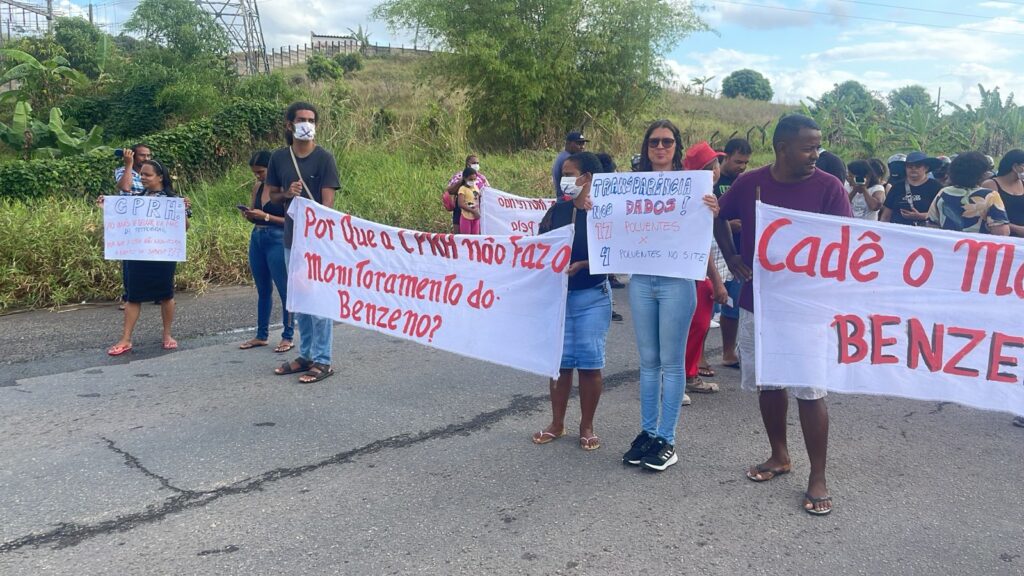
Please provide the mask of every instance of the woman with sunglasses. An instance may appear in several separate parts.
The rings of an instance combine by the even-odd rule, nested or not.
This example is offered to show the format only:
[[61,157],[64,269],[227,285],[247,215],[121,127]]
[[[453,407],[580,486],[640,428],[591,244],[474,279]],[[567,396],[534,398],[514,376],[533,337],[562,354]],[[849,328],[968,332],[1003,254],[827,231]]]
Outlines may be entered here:
[[[172,337],[171,332],[175,310],[174,291],[174,276],[176,268],[176,261],[133,261],[124,261],[126,297],[127,302],[124,314],[123,333],[121,339],[107,350],[108,355],[118,356],[131,351],[133,347],[132,340],[133,331],[140,315],[142,302],[157,301],[160,305],[163,324],[162,345],[163,350],[172,350],[178,348],[178,342]],[[148,160],[142,163],[139,173],[142,184],[145,189],[143,196],[177,197],[168,171],[162,164],[154,160]],[[189,201],[185,197],[186,215],[186,230],[188,227],[188,219],[191,215]]]
[[[685,388],[685,355],[687,336],[696,305],[696,288],[694,280],[660,276],[633,274],[629,287],[629,298],[640,361],[641,430],[623,457],[624,463],[661,472],[678,461],[675,451],[675,433]],[[669,120],[657,120],[648,127],[642,144],[639,172],[679,171],[683,169],[681,139],[678,128]],[[711,191],[703,197],[704,205],[717,216],[719,206]]]

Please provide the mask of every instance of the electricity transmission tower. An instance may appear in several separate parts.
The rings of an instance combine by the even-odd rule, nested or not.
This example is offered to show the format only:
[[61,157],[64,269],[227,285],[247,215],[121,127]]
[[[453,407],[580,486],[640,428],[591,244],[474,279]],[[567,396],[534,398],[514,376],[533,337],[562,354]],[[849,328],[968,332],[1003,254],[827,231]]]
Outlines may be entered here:
[[227,33],[234,49],[244,63],[243,73],[251,75],[269,72],[269,65],[256,0],[194,0],[199,7],[213,15],[218,23]]
[[55,13],[52,0],[47,0],[41,4],[37,4],[31,1],[5,0],[0,0],[0,48],[15,37],[39,35],[49,30],[55,16],[60,14]]

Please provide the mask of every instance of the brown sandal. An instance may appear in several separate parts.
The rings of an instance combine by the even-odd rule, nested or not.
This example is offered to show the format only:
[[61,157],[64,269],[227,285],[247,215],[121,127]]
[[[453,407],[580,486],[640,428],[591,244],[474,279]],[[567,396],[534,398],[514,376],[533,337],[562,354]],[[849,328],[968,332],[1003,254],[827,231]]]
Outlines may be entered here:
[[299,382],[305,384],[315,383],[323,380],[334,374],[334,370],[329,365],[321,363],[313,363],[305,374],[299,377]]
[[299,357],[294,360],[284,363],[273,371],[278,375],[288,375],[307,371],[314,365],[311,361],[301,357]]

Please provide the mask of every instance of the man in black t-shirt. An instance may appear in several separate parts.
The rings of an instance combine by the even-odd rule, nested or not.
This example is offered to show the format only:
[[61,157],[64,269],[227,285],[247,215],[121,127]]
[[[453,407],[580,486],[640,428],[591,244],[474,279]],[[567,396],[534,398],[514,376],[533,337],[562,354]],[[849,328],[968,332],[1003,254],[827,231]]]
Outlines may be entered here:
[[904,163],[905,180],[894,182],[886,197],[880,217],[880,221],[915,226],[925,226],[928,218],[928,212],[935,197],[941,189],[941,184],[928,176],[929,172],[941,166],[940,159],[930,157],[919,151],[908,154]]
[[[317,112],[313,105],[297,101],[289,107],[286,114],[286,139],[288,146],[274,151],[269,162],[265,183],[272,201],[288,206],[293,198],[302,196],[328,207],[333,207],[335,192],[340,185],[336,163],[333,155],[315,143]],[[303,383],[317,382],[334,374],[331,364],[333,340],[333,320],[301,313],[294,313],[300,336],[300,357],[275,369],[275,374],[282,375],[304,372],[298,380]],[[294,224],[291,218],[286,216],[284,233],[285,263],[289,264]]]

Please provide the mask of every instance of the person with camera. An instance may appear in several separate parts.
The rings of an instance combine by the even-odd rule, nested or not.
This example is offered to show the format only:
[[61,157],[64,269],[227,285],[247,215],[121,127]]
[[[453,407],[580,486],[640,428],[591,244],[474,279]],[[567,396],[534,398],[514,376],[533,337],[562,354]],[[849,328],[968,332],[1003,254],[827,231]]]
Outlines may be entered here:
[[880,175],[876,173],[871,163],[866,160],[856,160],[849,163],[847,169],[847,180],[846,185],[853,212],[855,218],[869,220],[878,220],[880,210],[885,200],[885,188],[881,181]]
[[[137,196],[146,193],[139,172],[143,163],[152,158],[152,151],[146,144],[138,143],[127,149],[118,149],[114,151],[115,157],[122,159],[123,165],[114,170],[114,178],[118,195]],[[118,310],[124,310],[126,306],[126,289],[123,289]],[[122,262],[122,285],[124,285],[124,266]]]

